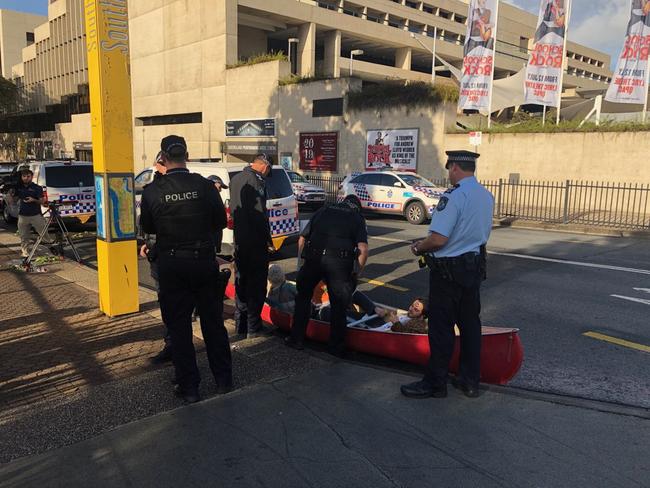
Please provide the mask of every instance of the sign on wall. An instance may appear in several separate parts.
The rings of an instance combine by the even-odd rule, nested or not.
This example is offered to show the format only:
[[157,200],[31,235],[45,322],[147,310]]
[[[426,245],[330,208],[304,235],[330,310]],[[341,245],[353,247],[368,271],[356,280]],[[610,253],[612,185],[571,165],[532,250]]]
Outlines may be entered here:
[[397,170],[416,172],[417,168],[417,163],[418,141],[419,129],[390,129],[386,130],[371,130],[367,132],[366,154],[365,169],[368,170],[379,169],[387,165],[389,165]]
[[227,137],[276,137],[276,128],[275,119],[271,118],[269,119],[253,119],[227,120],[225,123],[225,131]]
[[300,143],[300,162],[299,169],[309,171],[322,171],[337,172],[338,148],[338,132],[315,132],[313,133],[300,133],[299,139]]

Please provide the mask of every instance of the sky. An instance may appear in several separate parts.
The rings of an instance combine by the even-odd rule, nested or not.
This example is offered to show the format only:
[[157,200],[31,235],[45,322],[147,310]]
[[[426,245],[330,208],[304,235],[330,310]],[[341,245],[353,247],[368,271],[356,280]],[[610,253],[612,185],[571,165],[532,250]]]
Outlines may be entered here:
[[[630,9],[630,0],[573,0],[569,31],[569,39],[607,53],[612,57],[612,65],[614,65],[622,47]],[[0,8],[31,12],[46,15],[48,0],[0,0]],[[539,0],[505,0],[536,15],[539,7]]]

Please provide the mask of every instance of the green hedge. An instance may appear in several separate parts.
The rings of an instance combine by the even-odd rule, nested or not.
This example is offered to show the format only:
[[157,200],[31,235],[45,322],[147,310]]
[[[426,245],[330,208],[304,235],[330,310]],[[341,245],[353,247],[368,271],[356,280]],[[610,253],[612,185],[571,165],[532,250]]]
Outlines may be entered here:
[[288,60],[287,55],[283,52],[275,52],[265,53],[254,55],[248,58],[241,59],[236,63],[231,65],[227,65],[227,69],[238,68],[238,67],[247,66],[268,62],[272,61],[283,60]]
[[[483,127],[480,129],[485,133],[579,133],[602,132],[627,132],[650,131],[650,123],[645,124],[637,122],[619,122],[605,121],[598,125],[592,122],[585,123],[579,127],[581,121],[562,121],[556,125],[554,117],[547,117],[546,123],[542,125],[542,119],[535,119],[518,123],[499,123],[493,122],[490,129]],[[457,133],[464,133],[469,131],[458,130]]]
[[383,83],[364,86],[362,90],[349,93],[348,104],[350,110],[381,109],[404,107],[436,107],[445,102],[456,103],[458,99],[458,88],[447,85],[437,85],[433,86],[429,83],[420,82],[406,84],[390,83]]

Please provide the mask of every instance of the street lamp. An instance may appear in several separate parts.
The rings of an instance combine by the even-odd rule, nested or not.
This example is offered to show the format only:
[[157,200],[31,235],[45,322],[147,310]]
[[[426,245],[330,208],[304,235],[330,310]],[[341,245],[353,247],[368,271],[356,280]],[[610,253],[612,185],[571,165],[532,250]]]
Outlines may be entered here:
[[433,48],[431,49],[424,44],[415,34],[416,33],[411,33],[411,37],[417,41],[421,46],[432,53],[432,61],[431,80],[431,84],[434,85],[435,81],[435,69],[436,49],[437,27],[434,27]]
[[296,74],[297,68],[297,66],[294,69],[294,61],[297,65],[297,52],[295,57],[292,56],[292,44],[296,44],[296,46],[299,42],[299,38],[289,38],[288,41],[288,60],[290,64],[291,68],[291,72],[292,74]]
[[354,56],[359,56],[364,54],[364,51],[360,49],[351,50],[350,55],[349,72],[349,76],[352,77],[353,69],[353,62]]

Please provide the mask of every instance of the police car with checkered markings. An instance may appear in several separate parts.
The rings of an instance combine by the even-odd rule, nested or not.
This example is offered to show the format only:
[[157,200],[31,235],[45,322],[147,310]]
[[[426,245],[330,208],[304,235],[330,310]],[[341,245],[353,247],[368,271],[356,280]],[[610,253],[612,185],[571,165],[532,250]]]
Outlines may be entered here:
[[[59,202],[63,204],[59,209],[59,213],[67,220],[74,220],[85,223],[95,218],[96,207],[94,175],[92,162],[62,160],[60,161],[30,161],[24,164],[19,164],[13,171],[17,172],[25,166],[33,171],[33,182],[43,187],[45,201],[50,202]],[[19,202],[7,203],[3,208],[3,217],[8,222],[14,221],[18,218]],[[44,214],[50,210],[45,206],[41,208]],[[69,205],[65,202],[74,202]]]
[[347,176],[339,187],[338,201],[352,200],[358,203],[364,211],[389,214],[402,214],[411,224],[421,224],[431,217],[433,211],[446,188],[438,187],[418,174],[398,171],[387,170],[383,171],[369,171],[361,173],[353,173]]
[[[297,241],[300,228],[298,214],[298,204],[292,188],[291,181],[285,169],[281,166],[276,165],[272,167],[271,176],[266,179],[267,203],[271,233],[275,249],[279,250],[284,246]],[[186,165],[190,172],[199,174],[209,179],[217,175],[227,187],[229,187],[231,179],[248,165],[241,163],[216,163],[212,162],[200,163],[191,162]],[[230,188],[223,188],[220,195],[227,209],[228,227],[223,231],[222,252],[227,253],[232,253],[234,248],[233,223],[229,210]],[[155,170],[154,166],[145,169],[135,177],[136,207],[137,221],[139,220],[140,206],[143,187],[153,181]]]

